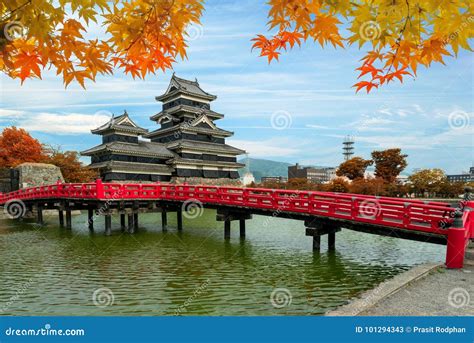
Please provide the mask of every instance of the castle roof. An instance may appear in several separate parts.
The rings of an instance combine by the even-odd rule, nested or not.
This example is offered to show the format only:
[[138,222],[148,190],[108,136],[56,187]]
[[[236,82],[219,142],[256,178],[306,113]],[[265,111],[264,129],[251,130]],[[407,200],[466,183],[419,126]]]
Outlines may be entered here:
[[94,134],[104,134],[108,132],[112,132],[114,131],[126,133],[130,133],[138,135],[142,135],[149,131],[140,127],[134,122],[129,118],[128,114],[125,110],[123,114],[117,117],[112,117],[108,122],[101,126],[90,131]]
[[202,151],[212,153],[226,153],[234,155],[238,155],[247,153],[243,150],[239,149],[227,144],[204,142],[182,139],[184,140],[174,141],[167,144],[167,148],[176,151],[185,150],[189,150]]
[[81,155],[86,156],[90,156],[98,153],[107,151],[121,154],[141,156],[149,157],[170,158],[174,157],[174,154],[166,148],[164,144],[154,142],[138,141],[138,143],[131,143],[114,141],[109,143],[102,144],[87,150],[81,152]]
[[169,85],[165,93],[155,98],[158,101],[163,101],[173,96],[183,94],[189,95],[205,99],[210,101],[214,100],[218,97],[204,91],[200,86],[197,80],[193,81],[180,78],[173,74]]
[[180,112],[191,117],[197,114],[205,114],[213,120],[221,119],[224,118],[224,115],[208,109],[199,108],[191,106],[185,105],[178,105],[168,109],[160,112],[150,117],[151,121],[160,121],[163,117],[168,116],[178,117],[179,113]]

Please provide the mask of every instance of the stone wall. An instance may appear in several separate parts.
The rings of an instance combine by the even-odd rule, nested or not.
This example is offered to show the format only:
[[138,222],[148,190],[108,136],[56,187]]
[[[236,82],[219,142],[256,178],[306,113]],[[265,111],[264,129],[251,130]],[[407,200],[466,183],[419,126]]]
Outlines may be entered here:
[[13,180],[13,170],[8,168],[1,168],[0,171],[0,192],[2,193],[6,193],[16,189],[15,184],[18,183]]
[[19,188],[25,188],[29,187],[45,185],[57,183],[58,181],[65,182],[59,167],[50,164],[38,163],[24,163],[13,169],[18,170],[18,180]]

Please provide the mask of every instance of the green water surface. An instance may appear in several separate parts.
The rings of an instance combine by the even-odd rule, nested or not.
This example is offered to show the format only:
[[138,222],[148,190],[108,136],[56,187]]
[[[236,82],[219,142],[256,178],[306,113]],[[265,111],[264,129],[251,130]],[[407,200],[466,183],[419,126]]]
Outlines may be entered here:
[[45,217],[46,225],[41,228],[27,221],[0,220],[0,314],[7,315],[272,315],[320,315],[345,303],[362,292],[416,264],[442,261],[445,248],[441,246],[342,230],[337,235],[335,252],[326,251],[326,237],[322,241],[322,254],[312,253],[312,238],[306,237],[303,222],[294,220],[257,216],[247,222],[247,236],[245,240],[239,239],[237,222],[233,223],[231,241],[225,241],[223,235],[223,223],[215,221],[215,210],[206,210],[202,216],[194,219],[184,218],[184,232],[177,232],[175,215],[169,214],[169,231],[162,233],[159,213],[140,214],[140,231],[132,235],[120,232],[118,215],[113,217],[113,234],[109,237],[104,236],[103,219],[96,223],[95,233],[91,235],[85,225],[86,215],[73,216],[73,231],[57,227],[57,217]]

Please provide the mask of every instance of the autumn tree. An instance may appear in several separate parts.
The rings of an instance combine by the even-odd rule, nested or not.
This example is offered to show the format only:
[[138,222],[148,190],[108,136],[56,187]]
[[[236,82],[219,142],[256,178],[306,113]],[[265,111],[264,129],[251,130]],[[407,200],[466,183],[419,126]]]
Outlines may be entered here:
[[406,157],[407,159],[408,155],[402,154],[400,148],[394,148],[381,151],[372,151],[372,159],[375,164],[375,176],[383,179],[389,183],[393,183],[396,179],[399,174],[406,168],[407,164]]
[[349,192],[357,194],[374,195],[386,195],[386,190],[387,186],[385,181],[380,178],[358,178],[351,183],[349,188]]
[[[203,0],[62,0],[53,2],[48,0],[12,0],[4,2],[0,5],[0,70],[13,78],[20,78],[22,82],[27,78],[34,77],[41,78],[42,69],[53,67],[67,86],[73,79],[83,86],[86,79],[94,80],[98,74],[111,74],[114,66],[135,77],[141,78],[160,69],[165,70],[170,68],[177,57],[186,58],[186,49],[187,27],[192,24],[198,25],[203,9]],[[101,36],[108,37],[104,39],[88,39],[86,33],[90,22],[100,23],[104,30]]]
[[[412,189],[415,195],[422,196],[426,193],[434,195],[435,194],[440,193],[442,186],[447,182],[447,178],[444,172],[440,169],[434,168],[436,169],[423,169],[416,172],[409,176],[408,180],[411,184]],[[446,185],[444,185],[444,189],[447,190]]]
[[44,160],[48,163],[55,165],[59,167],[64,178],[65,182],[76,183],[89,182],[95,180],[98,176],[97,171],[90,169],[82,164],[79,159],[79,154],[75,151],[68,151],[62,152],[59,148],[55,148],[50,146],[48,149],[48,157]]
[[474,36],[473,17],[474,3],[470,0],[435,1],[429,0],[391,1],[377,0],[336,1],[332,0],[270,0],[269,23],[269,29],[278,31],[272,36],[258,35],[254,40],[254,45],[268,61],[277,60],[281,53],[310,40],[316,42],[323,47],[330,45],[336,48],[344,48],[351,45],[356,45],[360,48],[368,46],[359,69],[359,78],[366,78],[354,85],[357,91],[364,88],[368,91],[396,80],[402,81],[407,75],[415,77],[419,66],[429,67],[434,63],[444,63],[445,56],[457,55],[460,49],[472,50],[467,41]]
[[344,176],[350,179],[350,180],[354,180],[358,178],[364,178],[365,172],[368,166],[373,164],[373,160],[366,160],[360,157],[354,157],[340,164],[336,172],[336,176]]
[[45,155],[42,144],[36,139],[31,136],[27,131],[21,128],[11,127],[4,129],[0,136],[0,167],[5,168],[13,168],[24,162],[43,162],[46,156]]
[[328,183],[324,185],[324,189],[325,191],[336,192],[340,192],[342,193],[349,192],[350,186],[348,182],[341,178],[335,178]]

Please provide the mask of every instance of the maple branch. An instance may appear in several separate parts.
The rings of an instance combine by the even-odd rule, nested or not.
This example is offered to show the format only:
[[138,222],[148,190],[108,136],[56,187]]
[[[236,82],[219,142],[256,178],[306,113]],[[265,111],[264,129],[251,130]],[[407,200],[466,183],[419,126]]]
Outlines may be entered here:
[[5,18],[1,18],[2,21],[6,21],[12,18],[14,13],[19,10],[28,5],[31,4],[32,0],[28,0],[28,1],[18,7],[17,8],[10,11],[10,15],[9,16]]
[[398,54],[400,46],[400,43],[402,39],[404,31],[405,31],[409,20],[410,20],[410,5],[408,0],[406,0],[407,10],[407,16],[406,16],[403,28],[399,31],[399,36],[396,41],[395,44],[397,46],[390,65],[386,73],[385,72],[385,76],[389,74],[394,64],[394,62]]

